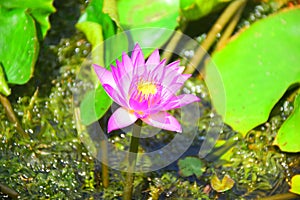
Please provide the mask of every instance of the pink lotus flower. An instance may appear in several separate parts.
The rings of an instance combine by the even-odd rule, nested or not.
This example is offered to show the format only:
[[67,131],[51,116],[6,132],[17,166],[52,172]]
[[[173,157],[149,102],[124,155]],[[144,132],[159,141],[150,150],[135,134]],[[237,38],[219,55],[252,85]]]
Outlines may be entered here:
[[184,67],[179,67],[179,61],[173,62],[165,66],[165,59],[160,61],[159,51],[155,50],[145,62],[144,56],[138,44],[137,43],[130,58],[127,54],[123,53],[122,58],[122,62],[116,60],[116,67],[111,64],[111,72],[102,67],[95,64],[93,66],[103,87],[107,93],[115,102],[121,106],[113,113],[108,122],[108,132],[126,127],[134,123],[139,118],[144,122],[152,126],[172,131],[182,132],[181,126],[177,120],[166,111],[172,109],[179,108],[193,102],[200,101],[197,96],[190,94],[184,94],[176,96],[176,92],[181,88],[183,84],[191,75],[187,74],[182,74]]

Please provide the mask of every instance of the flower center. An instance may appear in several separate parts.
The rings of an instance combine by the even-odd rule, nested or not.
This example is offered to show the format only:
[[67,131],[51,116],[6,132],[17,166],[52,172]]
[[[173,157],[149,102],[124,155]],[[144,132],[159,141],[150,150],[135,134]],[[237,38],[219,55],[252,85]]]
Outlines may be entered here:
[[146,99],[150,96],[148,95],[152,95],[156,94],[157,90],[157,89],[156,85],[151,82],[145,82],[141,81],[140,83],[139,81],[137,88],[140,94],[141,93]]

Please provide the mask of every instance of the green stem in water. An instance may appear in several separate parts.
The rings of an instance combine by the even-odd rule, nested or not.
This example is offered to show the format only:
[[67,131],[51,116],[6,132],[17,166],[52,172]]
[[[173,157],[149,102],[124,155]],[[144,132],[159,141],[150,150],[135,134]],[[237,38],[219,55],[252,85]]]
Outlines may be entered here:
[[16,191],[12,189],[7,186],[0,183],[0,191],[5,194],[6,194],[10,197],[14,199],[17,199],[19,195]]
[[213,44],[216,38],[217,34],[221,32],[229,21],[235,14],[240,8],[240,7],[245,5],[247,2],[247,0],[235,0],[229,5],[215,23],[209,32],[206,38],[199,48],[196,50],[195,55],[191,61],[192,65],[188,65],[183,73],[187,74],[191,74],[196,70],[195,66],[196,68],[202,60],[206,53],[210,48]]
[[7,116],[10,122],[13,123],[18,133],[23,137],[27,139],[29,139],[30,138],[28,134],[24,131],[19,121],[14,112],[10,102],[7,97],[1,94],[0,95],[0,101],[4,108]]
[[211,162],[215,161],[219,159],[229,150],[235,145],[236,145],[237,142],[243,138],[241,134],[238,133],[227,140],[226,143],[219,147],[215,147],[212,151],[205,156],[205,160]]
[[[97,149],[94,142],[93,141],[87,131],[85,126],[81,123],[80,111],[80,107],[75,107],[74,111],[76,124],[76,128],[81,141],[85,144],[92,156],[97,157]],[[103,135],[105,133],[100,133],[101,141],[100,139],[100,144],[102,159],[102,183],[104,188],[107,188],[109,185],[109,169],[107,165],[108,161],[108,150],[106,141]],[[105,120],[100,120],[100,124],[101,122],[103,124]]]
[[162,58],[166,59],[166,64],[170,60],[175,49],[180,40],[182,35],[183,35],[181,31],[179,30],[175,32],[171,38],[165,49],[163,55],[162,53]]
[[130,200],[132,199],[132,195],[134,179],[134,171],[135,169],[137,156],[139,143],[139,137],[140,137],[142,121],[139,119],[138,119],[133,126],[133,128],[130,145],[128,160],[128,165],[125,183],[124,191],[123,196],[124,194],[124,200]]
[[215,50],[219,50],[226,45],[226,44],[228,40],[231,36],[235,28],[241,17],[241,15],[243,11],[246,4],[247,3],[243,4],[232,18],[232,19],[229,23],[227,27],[223,33],[221,37],[216,46]]
[[103,158],[102,169],[102,179],[103,187],[106,188],[109,186],[109,173],[108,166],[104,163],[108,163],[108,159],[107,154],[108,154],[107,149],[107,145],[105,140],[101,140],[101,149],[103,157],[102,160]]
[[277,194],[272,196],[262,198],[259,200],[284,200],[282,199],[286,200],[299,199],[300,196],[296,194],[292,193],[285,193],[281,194]]
[[[102,155],[102,180],[103,186],[104,188],[108,188],[109,184],[109,176],[108,159],[108,151],[107,142],[105,138],[104,133],[102,133],[101,136],[101,140],[100,144]],[[102,127],[104,127],[107,123],[107,116],[104,116],[99,122]]]

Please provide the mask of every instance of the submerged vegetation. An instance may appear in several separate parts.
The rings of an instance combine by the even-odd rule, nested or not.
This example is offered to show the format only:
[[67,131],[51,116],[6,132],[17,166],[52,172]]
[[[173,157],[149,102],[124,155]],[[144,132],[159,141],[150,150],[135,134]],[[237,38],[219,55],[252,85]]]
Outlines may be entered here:
[[[53,1],[56,12],[50,16],[51,28],[44,39],[40,40],[39,54],[32,78],[24,85],[10,85],[11,93],[8,98],[23,130],[29,137],[23,137],[9,119],[3,105],[0,106],[0,199],[122,199],[126,173],[111,168],[107,169],[108,177],[102,172],[105,167],[94,155],[92,139],[87,139],[86,129],[78,131],[78,123],[75,119],[74,93],[81,91],[83,82],[78,81],[77,77],[83,62],[87,60],[96,42],[91,37],[91,33],[84,30],[84,26],[75,28],[76,23],[90,21],[96,23],[98,19],[92,17],[93,10],[89,6],[92,2],[77,0]],[[252,199],[263,198],[268,199],[284,197],[297,199],[300,192],[296,185],[300,183],[295,175],[300,173],[300,153],[287,153],[274,146],[274,141],[282,125],[295,112],[295,100],[299,90],[299,81],[287,90],[271,108],[267,121],[258,124],[249,131],[243,132],[232,129],[230,124],[220,125],[221,114],[217,112],[202,73],[194,73],[194,77],[190,78],[183,87],[183,91],[197,95],[201,100],[198,105],[200,109],[200,117],[196,136],[187,151],[177,160],[161,169],[152,172],[136,173],[134,182],[133,199]],[[172,11],[166,15],[161,14],[161,18],[166,18],[162,24],[172,21],[168,28],[173,29],[178,26],[180,31],[195,38],[201,44],[205,46],[212,24],[232,1],[225,1],[195,19],[189,17],[194,11],[188,5],[181,3],[185,18],[181,18],[180,22],[171,20],[177,19],[180,14]],[[266,0],[262,1],[248,1],[232,31],[236,33],[258,21],[282,9],[297,7],[298,1],[287,1]],[[118,8],[120,20],[118,21],[112,7],[106,7],[106,13],[99,16],[103,23],[103,37],[108,38],[124,28],[120,24],[129,22],[127,10],[120,7],[126,1],[120,0]],[[141,139],[139,152],[151,151],[168,144],[175,136],[167,131],[162,131],[155,136]],[[109,137],[109,141],[117,149],[126,149],[129,145],[130,135],[114,131]],[[210,131],[215,131],[220,135],[217,141],[210,141],[215,146],[204,158],[198,155],[199,149]],[[222,37],[226,32],[214,36],[211,44],[207,46],[207,51],[212,53],[220,40],[224,45]],[[103,128],[111,113],[107,112],[97,119]],[[185,47],[182,54],[197,55],[197,50]],[[167,42],[176,40],[170,36],[158,42],[158,48]],[[192,126],[189,121],[180,120],[183,127]],[[142,28],[144,23],[140,22],[130,28]],[[90,17],[78,19],[88,10]],[[292,193],[288,192],[292,185],[292,176],[295,184]],[[172,114],[177,117],[181,111],[176,110]],[[146,158],[147,165],[151,165],[153,161]],[[196,29],[194,24],[201,24],[202,28]],[[143,16],[140,20],[147,20],[147,16]],[[133,40],[139,36],[132,34]],[[150,9],[150,14],[157,12]],[[171,61],[175,55],[168,57]],[[139,3],[133,3],[133,7]]]

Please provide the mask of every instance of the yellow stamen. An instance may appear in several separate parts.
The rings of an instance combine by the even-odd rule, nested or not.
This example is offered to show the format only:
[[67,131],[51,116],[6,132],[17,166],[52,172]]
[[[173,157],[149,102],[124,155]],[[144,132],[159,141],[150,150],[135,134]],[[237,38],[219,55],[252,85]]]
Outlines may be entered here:
[[139,81],[137,88],[140,94],[146,98],[146,99],[150,96],[148,95],[152,95],[156,94],[157,90],[157,89],[156,85],[151,82],[145,82],[141,81],[140,83]]

